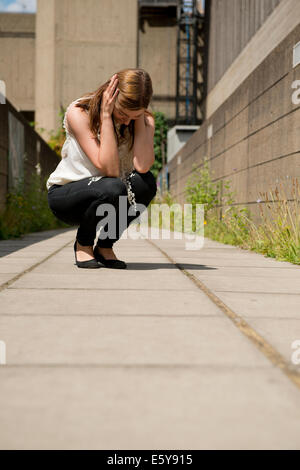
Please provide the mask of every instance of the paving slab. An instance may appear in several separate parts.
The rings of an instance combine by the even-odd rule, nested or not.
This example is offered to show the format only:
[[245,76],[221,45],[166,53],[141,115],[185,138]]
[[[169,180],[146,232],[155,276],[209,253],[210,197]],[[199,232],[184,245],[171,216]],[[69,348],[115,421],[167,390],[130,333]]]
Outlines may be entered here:
[[225,317],[176,317],[114,316],[85,316],[75,317],[69,316],[42,317],[38,316],[4,316],[0,316],[0,330],[7,343],[7,362],[12,365],[19,364],[103,364],[181,364],[198,365],[202,364],[219,365],[239,365],[253,367],[263,366],[271,368],[272,364],[255,348],[238,333],[230,320]]
[[[222,312],[216,309],[214,303],[202,292],[193,288],[181,291],[176,289],[164,290],[164,295],[168,297],[168,307],[162,302],[162,289],[130,289],[130,296],[127,289],[113,289],[89,290],[81,289],[78,296],[78,289],[62,289],[58,292],[54,289],[18,289],[10,288],[1,293],[1,311],[2,315],[80,315],[84,316],[93,315],[134,315],[141,316],[148,315],[153,317],[162,316],[166,317],[183,316],[223,316]],[[134,309],[132,308],[133,300],[128,301],[131,296],[134,301]],[[195,310],[195,304],[200,306]],[[76,302],[73,301],[76,295]]]
[[43,366],[0,368],[1,391],[2,401],[0,409],[1,432],[0,436],[1,448],[10,449],[65,449],[69,450],[86,449],[130,450],[141,449],[213,449],[299,449],[299,435],[300,407],[298,390],[276,369],[222,367],[154,366],[84,366],[58,367]]
[[17,280],[14,284],[15,288],[21,287],[34,288],[47,288],[47,287],[60,289],[67,288],[104,289],[110,288],[115,289],[124,288],[122,289],[130,288],[139,289],[137,288],[158,289],[171,288],[181,290],[187,289],[191,290],[193,287],[188,279],[180,273],[172,266],[168,269],[152,269],[143,271],[143,276],[140,275],[140,270],[136,271],[132,271],[125,269],[113,270],[105,267],[97,269],[82,270],[75,265],[73,273],[68,274],[54,273],[44,274],[31,272]]
[[300,319],[300,298],[299,294],[281,293],[241,292],[223,292],[218,292],[218,296],[222,298],[222,300],[236,312],[238,312],[244,318],[267,318]]

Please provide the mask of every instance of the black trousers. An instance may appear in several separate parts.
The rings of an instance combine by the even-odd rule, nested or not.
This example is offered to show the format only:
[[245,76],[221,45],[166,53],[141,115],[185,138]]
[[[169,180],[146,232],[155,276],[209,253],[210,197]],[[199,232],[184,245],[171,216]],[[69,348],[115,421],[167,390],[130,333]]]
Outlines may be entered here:
[[[103,177],[97,180],[97,177],[88,177],[77,181],[73,181],[63,185],[53,185],[49,188],[48,195],[48,201],[49,207],[53,213],[57,218],[70,225],[79,225],[77,232],[76,238],[81,245],[86,246],[93,246],[95,240],[98,223],[103,219],[108,220],[105,210],[106,204],[115,209],[109,213],[114,215],[114,224],[104,222],[105,226],[108,225],[108,232],[101,233],[102,227],[97,241],[97,245],[103,247],[112,247],[132,221],[138,217],[150,203],[155,196],[157,189],[156,181],[151,171],[143,174],[134,169],[133,175],[130,179],[132,189],[135,195],[135,200],[137,205],[141,204],[144,206],[138,206],[138,210],[133,212],[127,196],[127,189],[125,184],[119,177]],[[122,213],[120,218],[120,212],[126,210],[127,216]],[[98,214],[103,212],[103,215],[97,215],[96,211]],[[128,215],[129,208],[130,213],[134,215]],[[112,226],[116,229],[111,231]],[[106,239],[103,233],[107,234]],[[121,218],[122,223],[118,223]],[[126,196],[121,199],[120,196]]]

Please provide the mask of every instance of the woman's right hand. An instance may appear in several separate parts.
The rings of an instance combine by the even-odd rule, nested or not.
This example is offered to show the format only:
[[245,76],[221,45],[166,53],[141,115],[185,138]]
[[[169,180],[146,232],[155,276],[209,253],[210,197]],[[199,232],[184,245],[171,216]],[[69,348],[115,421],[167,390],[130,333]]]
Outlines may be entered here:
[[101,121],[102,123],[104,117],[106,117],[111,116],[114,108],[115,103],[119,90],[120,89],[116,88],[118,84],[118,78],[116,73],[111,79],[109,84],[105,91],[103,93],[101,103]]

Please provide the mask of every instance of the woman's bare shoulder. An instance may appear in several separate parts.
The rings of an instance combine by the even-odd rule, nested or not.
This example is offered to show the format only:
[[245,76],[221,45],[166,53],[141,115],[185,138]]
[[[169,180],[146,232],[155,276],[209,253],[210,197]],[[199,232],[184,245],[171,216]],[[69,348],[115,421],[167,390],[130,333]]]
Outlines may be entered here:
[[84,109],[80,107],[76,106],[76,102],[75,102],[71,104],[68,110],[67,117],[69,117],[73,120],[74,119],[78,119],[86,122],[87,121],[89,120],[88,116],[88,112]]
[[68,127],[71,129],[78,126],[79,125],[88,126],[89,124],[89,118],[88,114],[86,110],[80,107],[76,106],[76,101],[69,106],[69,108],[66,117]]

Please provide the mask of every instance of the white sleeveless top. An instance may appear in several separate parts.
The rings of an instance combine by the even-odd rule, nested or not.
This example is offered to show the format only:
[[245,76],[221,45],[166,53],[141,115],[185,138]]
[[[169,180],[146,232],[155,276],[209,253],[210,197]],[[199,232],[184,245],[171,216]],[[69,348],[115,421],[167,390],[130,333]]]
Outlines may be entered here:
[[[66,119],[68,110],[71,105],[79,101],[84,98],[79,98],[71,103],[67,108],[64,117],[63,124],[66,134],[66,139],[62,148],[61,154],[62,158],[55,169],[50,175],[46,183],[47,191],[54,184],[63,185],[67,183],[89,177],[95,177],[99,179],[103,176],[98,168],[96,168],[81,148],[79,144],[67,127],[67,123]],[[133,149],[129,150],[130,140],[130,135],[128,127],[124,130],[124,138],[120,134],[120,128],[121,124],[115,122],[115,125],[119,140],[118,152],[120,161],[120,177],[126,184],[128,183],[127,178],[130,175],[134,168],[133,163]],[[97,136],[99,142],[100,140],[100,129]]]

